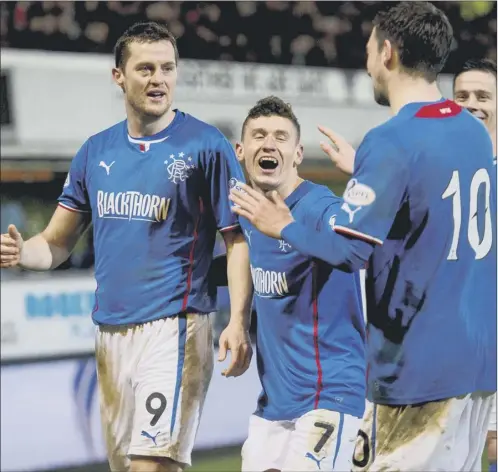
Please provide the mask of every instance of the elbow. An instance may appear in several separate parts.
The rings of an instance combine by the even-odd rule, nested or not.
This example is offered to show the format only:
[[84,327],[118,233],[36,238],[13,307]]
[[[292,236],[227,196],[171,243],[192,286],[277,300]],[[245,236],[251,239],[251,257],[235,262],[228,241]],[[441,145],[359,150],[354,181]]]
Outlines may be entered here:
[[345,269],[340,269],[346,271],[344,272],[349,272],[351,273],[356,272],[366,267],[367,261],[360,259],[356,259],[352,260],[348,260],[344,265]]
[[367,262],[360,259],[354,258],[347,258],[349,259],[339,261],[331,262],[332,265],[336,267],[340,270],[344,272],[351,273],[359,271],[361,269],[365,268]]
[[335,257],[333,257],[334,261],[327,261],[342,271],[350,273],[364,269],[373,250],[373,246],[367,243],[359,241],[350,240],[340,248],[341,249],[336,251]]

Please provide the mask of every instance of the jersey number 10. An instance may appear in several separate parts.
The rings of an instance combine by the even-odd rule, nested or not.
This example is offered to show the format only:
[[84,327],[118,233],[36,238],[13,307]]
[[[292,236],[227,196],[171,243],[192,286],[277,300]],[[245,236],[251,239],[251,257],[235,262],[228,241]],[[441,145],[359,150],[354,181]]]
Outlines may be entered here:
[[[490,207],[490,178],[486,169],[481,168],[473,176],[470,186],[470,198],[469,215],[467,235],[469,243],[475,253],[475,259],[482,259],[488,254],[492,246],[492,227]],[[453,196],[453,220],[454,224],[452,241],[447,259],[454,260],[459,259],[457,253],[459,242],[462,217],[460,176],[458,171],[453,171],[451,179],[446,189],[442,195],[443,200]],[[482,239],[479,238],[477,215],[478,214],[477,207],[478,193],[481,185],[484,185],[485,195],[484,224],[484,234]]]

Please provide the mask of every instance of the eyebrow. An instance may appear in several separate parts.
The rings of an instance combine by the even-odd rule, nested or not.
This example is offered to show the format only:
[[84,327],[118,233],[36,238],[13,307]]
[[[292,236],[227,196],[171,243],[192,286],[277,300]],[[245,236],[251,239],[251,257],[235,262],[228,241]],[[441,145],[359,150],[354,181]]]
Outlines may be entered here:
[[[147,65],[154,65],[154,63],[153,61],[143,60],[136,64],[136,67]],[[173,61],[168,61],[163,63],[162,62],[161,66],[173,66],[177,64]]]
[[[264,128],[256,128],[252,130],[251,134],[257,134],[259,133],[264,134],[268,134],[268,130]],[[288,137],[291,134],[285,130],[278,129],[273,132],[276,134],[282,134]]]
[[471,93],[488,95],[492,96],[492,92],[488,90],[482,89],[471,89],[461,88],[463,89],[459,89],[455,90],[455,94],[464,93]]

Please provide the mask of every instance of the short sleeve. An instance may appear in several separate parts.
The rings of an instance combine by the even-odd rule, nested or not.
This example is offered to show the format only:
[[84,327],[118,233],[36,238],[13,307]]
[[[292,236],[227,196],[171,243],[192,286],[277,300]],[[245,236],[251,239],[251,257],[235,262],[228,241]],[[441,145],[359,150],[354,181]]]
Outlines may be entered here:
[[209,154],[205,169],[205,175],[209,189],[210,198],[212,209],[216,222],[218,230],[222,232],[238,228],[239,225],[237,216],[231,210],[233,204],[229,199],[230,189],[245,181],[243,171],[237,159],[234,149],[227,139],[220,134],[218,143],[214,150]]
[[89,199],[85,183],[86,163],[87,163],[89,142],[87,140],[83,146],[82,146],[73,159],[63,187],[63,191],[58,199],[59,205],[71,211],[82,212],[89,212],[91,211]]
[[343,202],[338,213],[332,217],[330,223],[336,232],[354,238],[361,239],[374,244],[382,244],[387,236],[407,190],[409,174],[408,169],[408,160],[409,156],[401,155],[401,151],[391,140],[377,133],[371,133],[365,139],[356,153],[354,173],[347,185],[343,197]]

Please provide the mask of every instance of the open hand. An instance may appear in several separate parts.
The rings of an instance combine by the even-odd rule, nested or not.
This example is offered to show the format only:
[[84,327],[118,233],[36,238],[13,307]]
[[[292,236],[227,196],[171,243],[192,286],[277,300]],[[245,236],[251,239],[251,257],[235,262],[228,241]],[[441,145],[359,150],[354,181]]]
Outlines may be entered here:
[[235,188],[231,190],[230,199],[237,205],[232,208],[233,212],[245,218],[260,231],[268,236],[277,239],[281,239],[281,231],[288,225],[294,221],[291,212],[279,194],[275,191],[270,192],[265,196],[243,183],[239,190]]
[[329,142],[324,141],[320,142],[321,149],[328,155],[332,162],[336,165],[338,169],[347,174],[352,175],[354,170],[355,150],[345,139],[330,129],[323,126],[318,126],[319,131],[328,138]]

